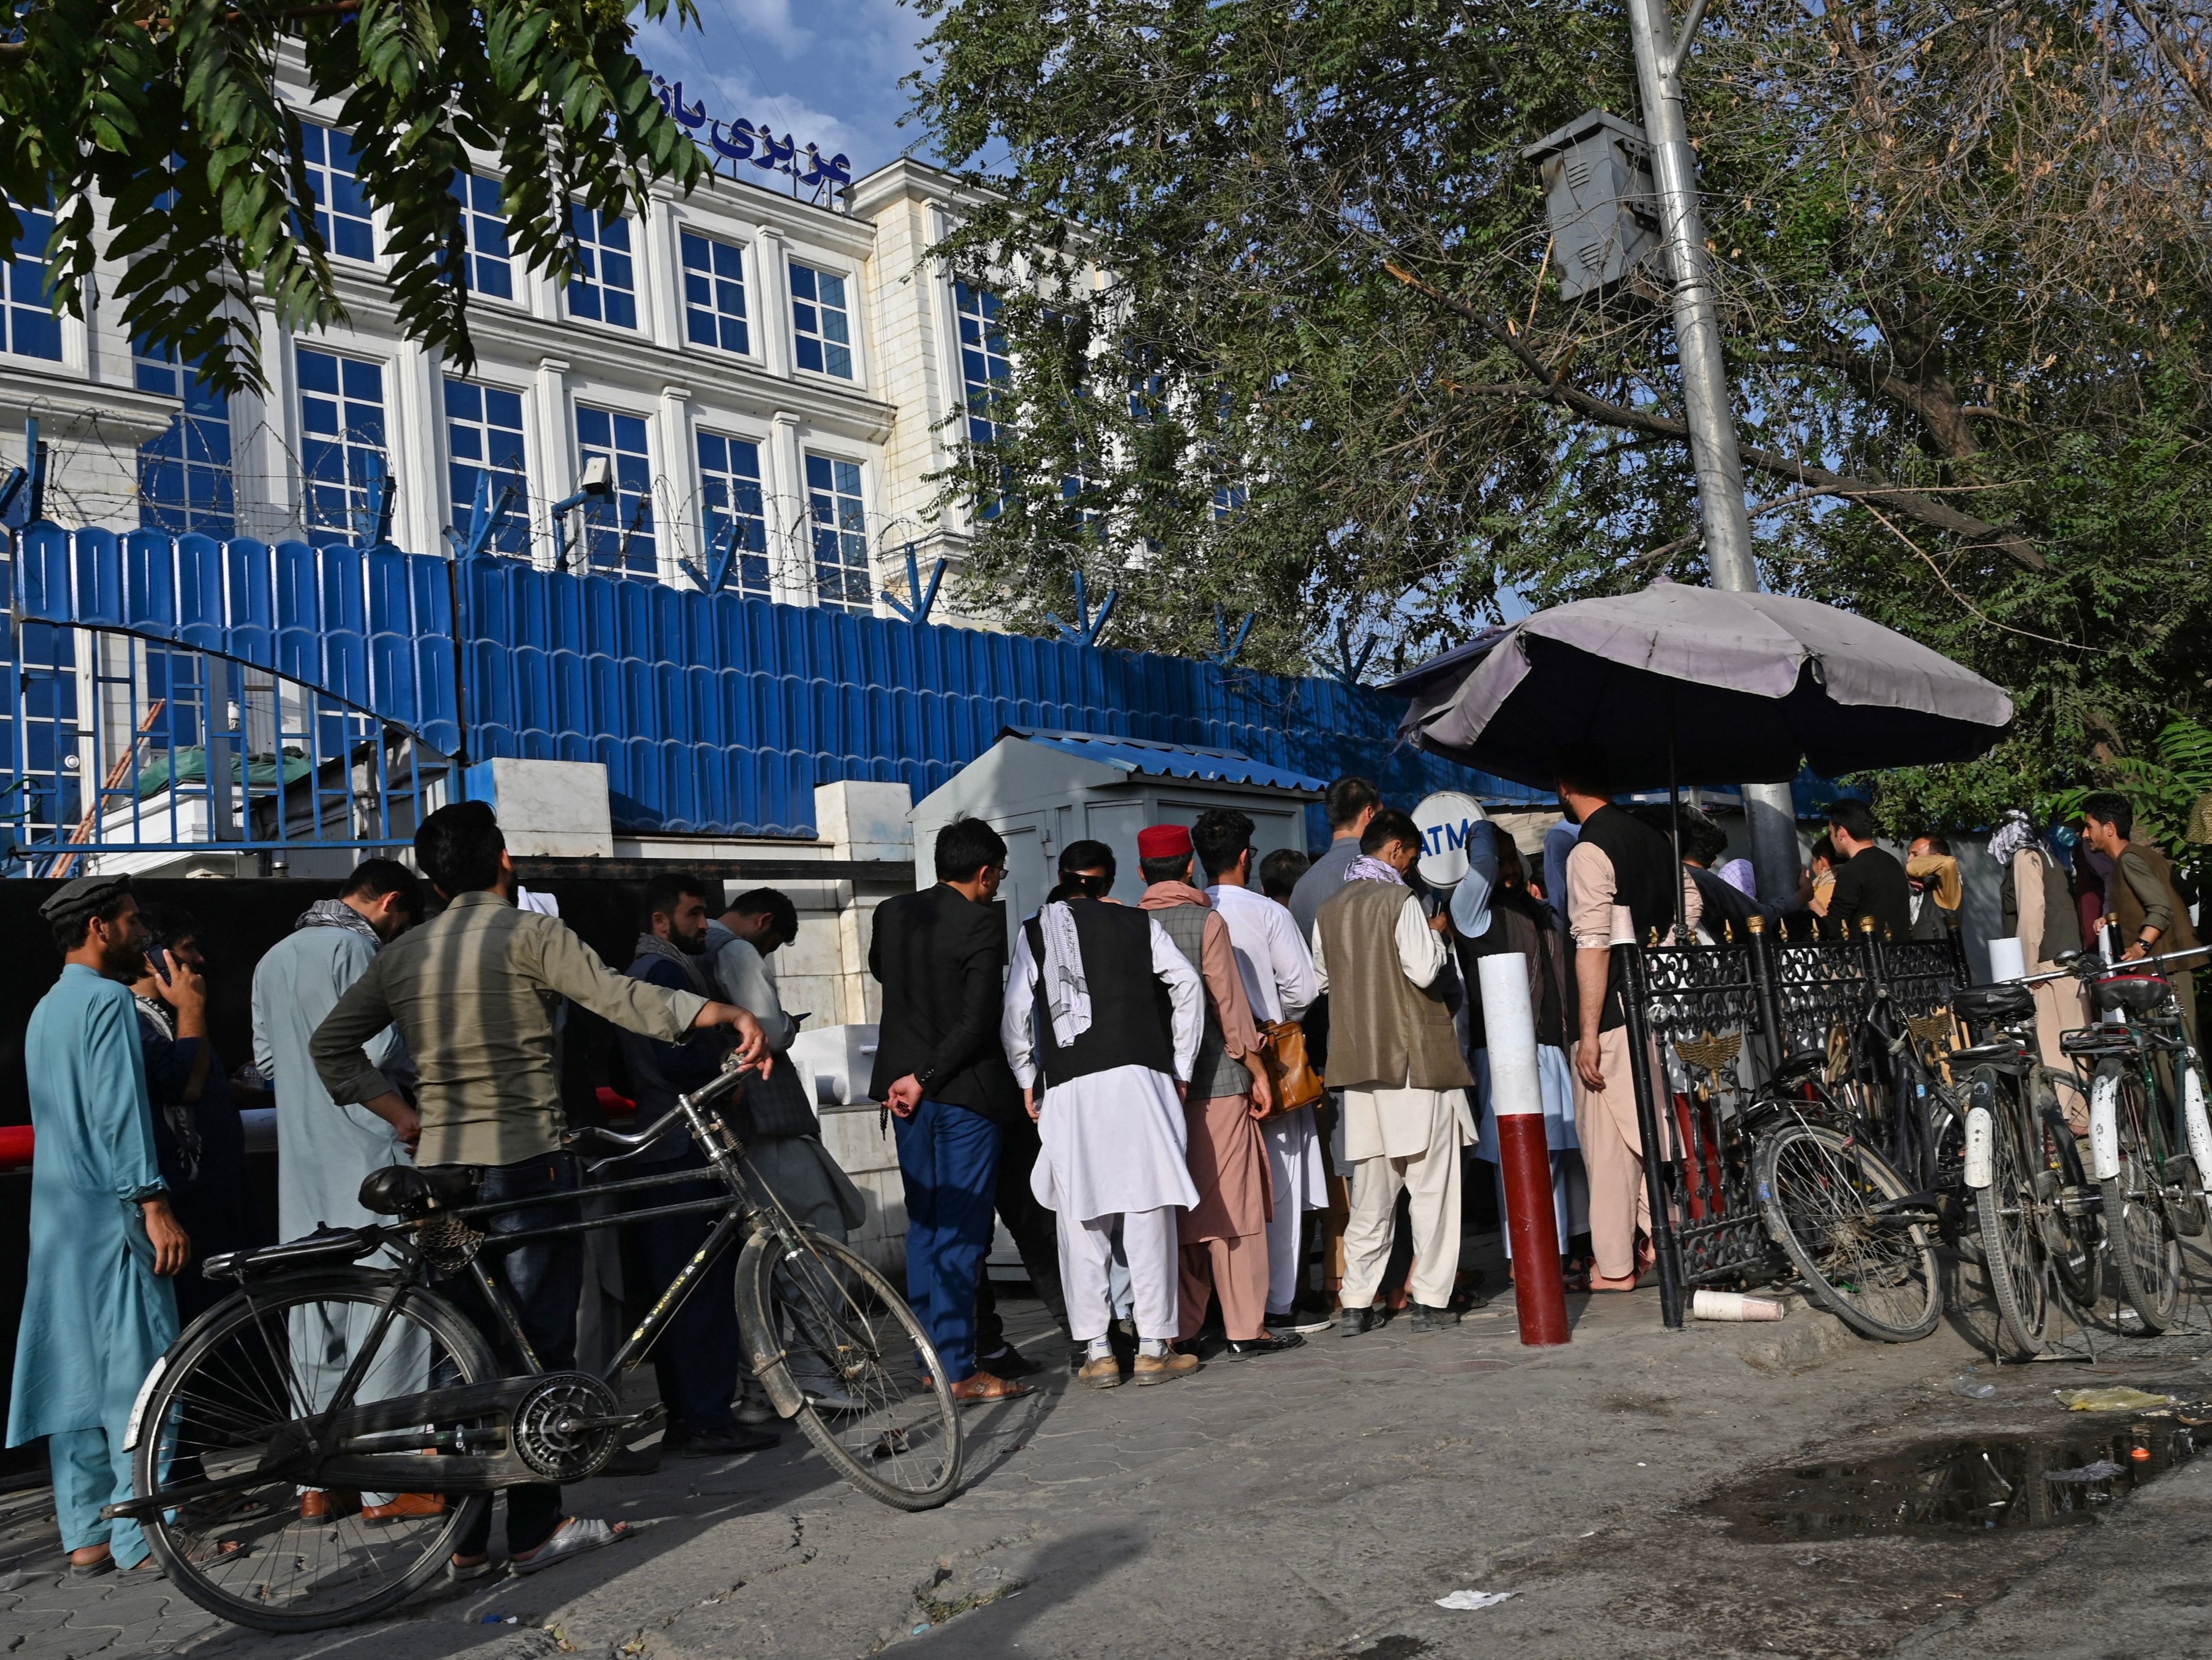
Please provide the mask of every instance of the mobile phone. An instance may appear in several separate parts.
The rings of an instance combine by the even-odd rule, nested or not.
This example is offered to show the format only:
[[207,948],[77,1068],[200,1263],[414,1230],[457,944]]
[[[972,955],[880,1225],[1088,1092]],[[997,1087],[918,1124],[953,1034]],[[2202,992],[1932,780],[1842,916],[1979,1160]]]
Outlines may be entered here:
[[146,954],[158,977],[165,982],[173,977],[173,970],[169,954],[166,947],[150,947]]

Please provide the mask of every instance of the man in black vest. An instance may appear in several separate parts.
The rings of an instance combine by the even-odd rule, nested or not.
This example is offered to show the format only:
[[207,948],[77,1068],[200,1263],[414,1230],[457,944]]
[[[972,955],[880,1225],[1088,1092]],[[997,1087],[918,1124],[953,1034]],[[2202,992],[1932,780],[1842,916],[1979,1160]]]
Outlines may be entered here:
[[1694,929],[1702,912],[1698,891],[1676,863],[1669,838],[1613,803],[1606,757],[1595,746],[1577,745],[1561,756],[1558,791],[1563,808],[1582,828],[1566,862],[1566,915],[1574,941],[1579,1016],[1575,1055],[1577,1128],[1589,1183],[1594,1291],[1631,1291],[1652,1258],[1637,1242],[1639,1231],[1648,1237],[1650,1219],[1626,1021],[1625,990],[1611,951],[1616,910],[1624,908],[1635,940],[1672,938],[1678,885],[1687,925]]
[[898,1154],[908,1210],[908,1292],[960,1400],[995,1400],[1029,1392],[978,1368],[975,1352],[977,1280],[992,1238],[994,1188],[1003,1123],[1023,1107],[997,1037],[996,1019],[1006,956],[1004,925],[993,903],[1006,871],[1006,847],[998,832],[980,820],[959,818],[940,830],[934,849],[937,885],[884,902],[875,913],[870,970],[884,987],[884,1006],[871,1092],[896,1116]]
[[1169,1352],[1178,1325],[1178,1210],[1199,1203],[1188,1167],[1183,1104],[1203,1029],[1203,988],[1198,972],[1151,914],[1103,901],[1113,880],[1110,861],[1097,878],[1074,877],[1072,895],[1048,902],[1018,933],[1001,1015],[1000,1040],[1042,1142],[1031,1183],[1036,1200],[1056,1214],[1063,1287],[1073,1336],[1089,1351],[1079,1377],[1089,1386],[1109,1389],[1123,1381],[1109,1339],[1113,1230],[1121,1227],[1139,1342],[1133,1375],[1140,1386],[1162,1383],[1198,1369],[1196,1356]]

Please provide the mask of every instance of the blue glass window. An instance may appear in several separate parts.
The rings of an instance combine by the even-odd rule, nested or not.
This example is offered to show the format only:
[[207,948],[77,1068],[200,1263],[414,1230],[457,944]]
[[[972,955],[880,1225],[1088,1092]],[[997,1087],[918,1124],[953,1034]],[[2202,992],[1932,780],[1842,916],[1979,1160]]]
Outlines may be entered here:
[[460,204],[465,242],[465,274],[469,292],[510,301],[514,298],[511,251],[499,181],[464,170],[454,173],[451,192]]
[[622,216],[605,217],[584,206],[571,204],[570,217],[576,246],[575,259],[567,289],[569,314],[628,329],[637,327],[635,271],[629,222]]
[[49,265],[46,251],[54,224],[48,214],[19,210],[17,216],[21,227],[6,269],[4,293],[0,293],[0,350],[22,356],[58,361],[63,356],[60,320],[50,306]]
[[772,597],[767,552],[759,447],[750,441],[701,430],[696,433],[696,450],[702,484],[702,529],[706,547],[702,568],[710,571],[720,556],[722,540],[734,522],[737,531],[737,554],[725,587],[751,597]]
[[473,515],[479,479],[489,472],[491,480],[490,503],[495,508],[502,491],[511,484],[518,493],[513,508],[489,544],[491,550],[521,556],[530,553],[530,530],[522,398],[519,392],[447,377],[443,382],[448,449],[451,524],[465,537]]
[[999,387],[1011,377],[1011,363],[998,320],[1003,306],[999,295],[958,282],[955,289],[960,334],[962,369],[970,442],[988,445],[997,437]]
[[847,379],[854,378],[850,328],[845,277],[793,261],[790,265],[797,362],[799,368]]
[[690,342],[738,353],[750,351],[741,247],[686,231],[680,233],[687,338]]
[[374,456],[381,461],[389,457],[380,363],[301,347],[295,350],[303,441],[301,459],[304,514],[310,540],[319,546],[353,542],[374,532],[368,517]]
[[173,352],[143,344],[134,356],[135,382],[138,389],[181,399],[184,406],[161,436],[139,447],[139,525],[173,534],[197,532],[226,539],[236,534],[231,430],[227,396],[200,385],[190,368],[179,366]]
[[817,593],[820,604],[858,611],[873,611],[872,585],[860,465],[856,463],[808,453],[805,465],[816,569]]
[[330,252],[339,258],[372,263],[376,257],[373,212],[356,179],[356,153],[346,135],[310,122],[302,123],[302,147],[308,178],[315,198],[314,220]]
[[647,423],[644,418],[580,404],[575,412],[580,465],[601,455],[612,464],[616,487],[612,496],[595,499],[584,505],[584,547],[591,567],[611,574],[658,575],[658,554],[652,506],[652,468]]

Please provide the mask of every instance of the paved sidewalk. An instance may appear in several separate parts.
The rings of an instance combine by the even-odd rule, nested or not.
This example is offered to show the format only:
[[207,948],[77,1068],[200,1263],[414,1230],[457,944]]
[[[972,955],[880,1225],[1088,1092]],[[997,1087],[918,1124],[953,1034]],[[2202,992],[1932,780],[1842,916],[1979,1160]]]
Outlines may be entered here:
[[[1824,1315],[1802,1311],[1778,1326],[1659,1330],[1655,1298],[1579,1298],[1574,1343],[1544,1353],[1519,1347],[1507,1298],[1444,1333],[1413,1337],[1401,1323],[1356,1340],[1321,1334],[1297,1353],[1243,1363],[1216,1360],[1197,1376],[1160,1389],[1089,1392],[1055,1371],[1032,1399],[970,1414],[970,1487],[942,1511],[908,1517],[868,1500],[836,1479],[795,1432],[776,1451],[731,1461],[671,1460],[653,1476],[592,1481],[571,1491],[578,1510],[638,1523],[640,1538],[542,1578],[425,1592],[402,1616],[346,1631],[281,1639],[223,1627],[161,1583],[67,1582],[40,1493],[11,1495],[0,1512],[0,1642],[24,1660],[155,1654],[528,1659],[570,1651],[607,1657],[859,1656],[898,1643],[957,1640],[976,1651],[1083,1655],[1358,1652],[1364,1641],[1441,1616],[1432,1598],[1466,1586],[1513,1586],[1536,1560],[1708,1484],[1715,1473],[1791,1450],[1876,1396],[1955,1368],[1966,1348],[1951,1332],[1904,1350],[1857,1343]],[[1596,1629],[1581,1624],[1564,1647],[1540,1640],[1544,1604],[1535,1597],[1477,1615],[1492,1638],[1514,1628],[1527,1653],[1599,1653]],[[1015,1304],[1017,1336],[1041,1357],[1059,1353],[1035,1304]],[[1601,1611],[1605,1649],[1622,1655],[1661,1651]]]

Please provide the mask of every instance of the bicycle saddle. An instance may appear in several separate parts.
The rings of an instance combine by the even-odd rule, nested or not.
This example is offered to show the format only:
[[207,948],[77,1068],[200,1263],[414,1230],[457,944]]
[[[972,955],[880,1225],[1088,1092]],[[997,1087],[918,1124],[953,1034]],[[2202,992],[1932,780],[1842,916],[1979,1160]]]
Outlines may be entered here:
[[365,1178],[359,1191],[359,1201],[368,1211],[412,1219],[432,1210],[457,1208],[474,1201],[481,1183],[482,1167],[458,1164],[425,1166],[401,1165],[380,1168]]
[[2100,1012],[2120,1008],[2133,1013],[2152,1013],[2161,1009],[2172,991],[2169,981],[2155,975],[2128,975],[2095,981],[2091,987],[2094,1006]]
[[1796,1083],[1816,1077],[1826,1070],[1829,1059],[1826,1049],[1820,1047],[1810,1047],[1795,1051],[1784,1058],[1775,1073],[1777,1082]]
[[1960,988],[1954,995],[1952,1007],[1957,1014],[1979,1030],[2033,1018],[2035,1010],[2031,989],[2010,982]]

